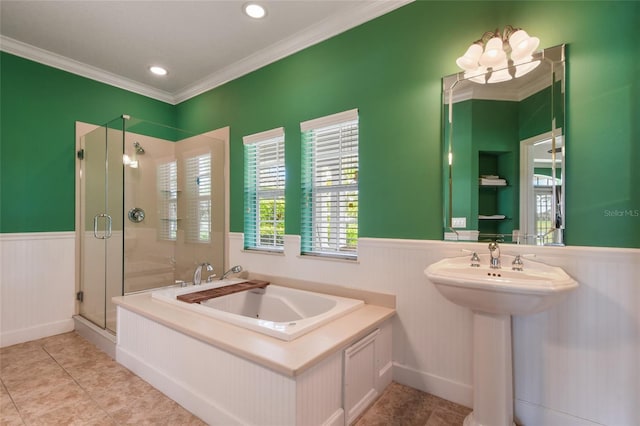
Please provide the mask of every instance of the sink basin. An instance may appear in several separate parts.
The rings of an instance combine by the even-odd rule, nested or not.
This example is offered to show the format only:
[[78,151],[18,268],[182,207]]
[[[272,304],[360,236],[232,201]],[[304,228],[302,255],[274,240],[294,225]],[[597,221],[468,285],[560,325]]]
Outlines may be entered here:
[[560,300],[579,285],[560,268],[525,259],[522,271],[515,271],[510,268],[515,256],[501,255],[502,269],[491,269],[489,255],[480,255],[480,267],[470,267],[470,256],[447,258],[431,265],[425,269],[425,273],[444,297],[456,304],[478,311],[496,314],[523,315],[544,311]]
[[[427,267],[424,272],[441,294],[453,303],[469,308],[473,311],[473,411],[464,419],[464,426],[514,426],[513,417],[512,346],[511,339],[511,315],[523,315],[541,312],[559,302],[571,291],[578,287],[578,283],[560,268],[525,259],[521,270],[511,270],[514,256],[504,255],[500,257],[502,269],[490,269],[490,254],[479,255],[479,266],[471,267],[471,256],[444,259]],[[498,249],[494,242],[493,249]]]

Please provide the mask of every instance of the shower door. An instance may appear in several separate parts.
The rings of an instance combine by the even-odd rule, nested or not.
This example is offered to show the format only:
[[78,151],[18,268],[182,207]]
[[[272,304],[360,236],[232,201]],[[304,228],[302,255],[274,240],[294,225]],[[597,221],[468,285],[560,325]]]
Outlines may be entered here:
[[80,223],[81,227],[80,274],[80,292],[77,297],[80,302],[80,314],[100,327],[115,332],[115,308],[111,301],[112,296],[122,295],[123,215],[123,119],[119,118],[85,135],[82,139],[80,193],[81,206]]

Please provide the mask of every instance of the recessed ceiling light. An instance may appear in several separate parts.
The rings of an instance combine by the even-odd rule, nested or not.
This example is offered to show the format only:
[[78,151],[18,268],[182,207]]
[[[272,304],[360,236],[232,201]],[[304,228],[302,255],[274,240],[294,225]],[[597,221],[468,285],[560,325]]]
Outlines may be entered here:
[[258,4],[254,3],[246,3],[243,8],[245,13],[250,17],[255,19],[259,19],[263,18],[266,14],[266,11],[264,7]]
[[152,73],[156,75],[163,76],[167,74],[167,70],[165,68],[158,66],[151,66],[149,69]]

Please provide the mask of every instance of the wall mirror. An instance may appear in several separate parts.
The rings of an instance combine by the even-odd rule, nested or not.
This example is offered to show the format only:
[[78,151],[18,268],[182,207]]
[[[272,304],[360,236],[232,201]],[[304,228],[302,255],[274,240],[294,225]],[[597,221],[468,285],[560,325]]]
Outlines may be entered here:
[[444,238],[448,240],[471,241],[495,241],[539,245],[563,245],[565,224],[565,102],[565,45],[560,45],[535,53],[530,62],[483,74],[470,75],[464,72],[444,77],[443,81],[444,189],[445,198],[444,219]]

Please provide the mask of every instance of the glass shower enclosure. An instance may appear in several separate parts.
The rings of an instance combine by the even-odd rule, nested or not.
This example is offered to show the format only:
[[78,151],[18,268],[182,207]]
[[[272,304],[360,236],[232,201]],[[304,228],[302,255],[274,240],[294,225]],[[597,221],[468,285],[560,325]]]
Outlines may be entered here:
[[172,285],[179,281],[191,281],[194,268],[200,263],[207,262],[214,266],[214,272],[221,274],[224,267],[224,141],[133,118],[124,115],[81,136],[78,157],[80,164],[79,189],[79,291],[77,295],[80,315],[101,328],[116,333],[116,310],[111,297]]

